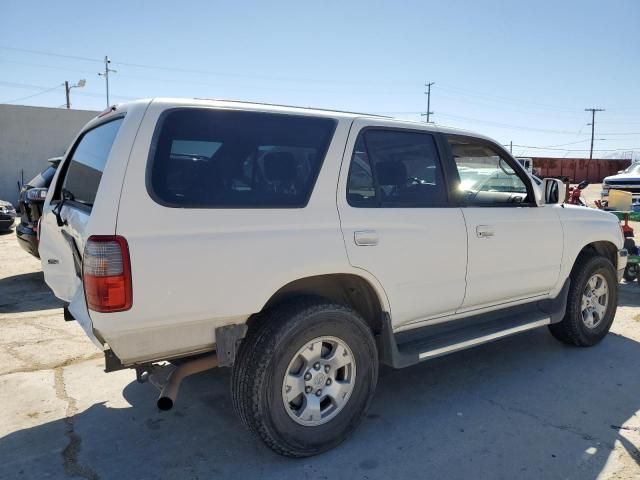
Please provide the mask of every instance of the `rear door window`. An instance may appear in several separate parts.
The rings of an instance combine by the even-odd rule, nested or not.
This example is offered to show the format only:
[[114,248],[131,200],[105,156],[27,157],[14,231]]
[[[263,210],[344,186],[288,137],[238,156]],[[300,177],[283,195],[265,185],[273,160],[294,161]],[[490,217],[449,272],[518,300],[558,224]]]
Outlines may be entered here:
[[373,129],[366,129],[358,136],[352,157],[347,186],[347,199],[349,204],[355,207],[441,207],[447,205],[447,191],[435,142],[431,134],[412,131]]
[[63,191],[68,201],[89,208],[93,206],[104,168],[115,138],[124,118],[119,118],[98,126],[84,133],[72,151],[71,158],[67,165],[61,190],[56,192],[55,198],[60,199]]
[[168,111],[160,120],[150,158],[148,189],[154,199],[165,206],[184,208],[294,208],[306,206],[332,137],[336,123],[334,119],[256,112],[185,108]]

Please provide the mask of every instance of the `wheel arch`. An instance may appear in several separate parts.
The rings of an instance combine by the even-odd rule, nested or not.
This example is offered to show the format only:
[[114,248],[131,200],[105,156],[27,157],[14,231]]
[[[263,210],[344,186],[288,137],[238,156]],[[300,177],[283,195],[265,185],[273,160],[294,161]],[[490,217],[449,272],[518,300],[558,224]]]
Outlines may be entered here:
[[296,297],[305,296],[312,296],[325,298],[333,302],[349,306],[361,315],[375,333],[380,333],[382,326],[382,312],[389,310],[385,294],[370,281],[362,276],[351,273],[334,273],[332,274],[323,274],[300,278],[292,281],[283,286],[274,293],[265,304],[261,311],[273,308]]
[[607,258],[612,264],[615,270],[617,267],[617,255],[618,249],[614,243],[606,240],[599,241],[595,241],[587,244],[578,252],[573,264],[574,269],[581,259],[588,256],[594,256],[598,255]]

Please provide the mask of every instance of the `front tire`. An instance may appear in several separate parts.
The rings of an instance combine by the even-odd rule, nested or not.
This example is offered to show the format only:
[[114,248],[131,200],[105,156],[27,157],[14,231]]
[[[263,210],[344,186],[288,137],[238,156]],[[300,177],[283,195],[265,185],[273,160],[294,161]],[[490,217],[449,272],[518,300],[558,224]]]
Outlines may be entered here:
[[318,299],[302,299],[265,312],[251,327],[239,350],[232,374],[232,393],[234,408],[245,425],[278,454],[293,457],[307,457],[329,450],[343,441],[356,428],[371,402],[378,376],[378,359],[376,347],[371,330],[362,318],[350,308]]
[[568,294],[565,316],[561,322],[550,325],[549,328],[554,337],[565,343],[578,346],[592,346],[600,342],[608,333],[616,313],[618,288],[617,273],[609,260],[602,256],[590,256],[579,258],[571,274],[571,283]]

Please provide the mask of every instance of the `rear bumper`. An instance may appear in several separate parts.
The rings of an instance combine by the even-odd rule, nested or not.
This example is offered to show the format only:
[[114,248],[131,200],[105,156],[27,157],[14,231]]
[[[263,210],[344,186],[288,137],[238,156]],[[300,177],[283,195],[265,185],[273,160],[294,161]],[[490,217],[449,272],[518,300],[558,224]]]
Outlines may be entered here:
[[5,216],[1,216],[3,217],[0,217],[0,231],[10,230],[12,227],[14,223],[14,217]]
[[27,225],[21,223],[16,226],[16,235],[18,243],[23,250],[36,257],[39,258],[38,245],[38,241],[36,233],[32,228]]

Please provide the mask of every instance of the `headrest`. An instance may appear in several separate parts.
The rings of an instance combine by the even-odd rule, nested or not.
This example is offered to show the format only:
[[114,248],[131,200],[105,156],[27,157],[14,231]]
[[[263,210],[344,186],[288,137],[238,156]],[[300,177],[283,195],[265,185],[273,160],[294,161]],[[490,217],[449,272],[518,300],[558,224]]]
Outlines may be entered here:
[[294,156],[291,152],[270,152],[265,155],[263,159],[264,173],[267,180],[271,182],[278,181],[283,182],[292,181],[297,178],[297,163]]
[[401,161],[385,161],[376,163],[376,172],[379,185],[392,185],[396,186],[405,185],[407,181],[407,173],[406,166]]

